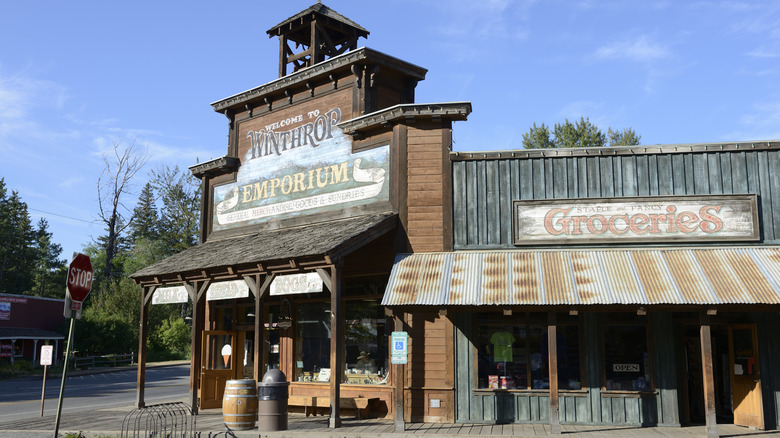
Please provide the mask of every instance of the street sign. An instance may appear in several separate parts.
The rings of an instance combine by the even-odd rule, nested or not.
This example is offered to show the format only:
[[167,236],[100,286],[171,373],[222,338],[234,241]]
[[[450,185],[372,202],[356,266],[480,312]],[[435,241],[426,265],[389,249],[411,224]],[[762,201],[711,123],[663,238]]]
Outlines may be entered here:
[[93,276],[93,269],[89,257],[80,253],[76,253],[69,267],[67,279],[67,289],[74,306],[72,310],[80,310],[80,305],[86,298],[91,291]]
[[408,342],[408,333],[403,331],[399,332],[391,332],[391,364],[407,364]]
[[40,365],[48,366],[46,365],[52,365],[53,349],[53,345],[44,345],[41,349]]

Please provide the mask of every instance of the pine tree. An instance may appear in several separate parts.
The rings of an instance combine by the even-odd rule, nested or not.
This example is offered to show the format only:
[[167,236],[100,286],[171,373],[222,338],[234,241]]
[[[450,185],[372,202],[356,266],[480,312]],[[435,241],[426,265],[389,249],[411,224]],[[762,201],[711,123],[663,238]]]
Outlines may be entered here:
[[147,182],[141,192],[137,205],[134,210],[135,214],[135,220],[131,225],[130,240],[134,243],[142,239],[153,241],[159,239],[159,216],[156,204],[157,199],[155,195],[153,186],[151,182]]
[[52,242],[52,234],[48,230],[48,223],[45,219],[41,218],[38,223],[35,232],[35,240],[33,249],[36,253],[34,266],[32,272],[32,284],[31,295],[54,298],[61,298],[65,295],[63,291],[67,272],[67,261],[59,258],[62,252],[62,246]]
[[13,293],[27,293],[31,288],[32,271],[35,261],[35,253],[33,249],[35,238],[27,206],[21,199],[16,191],[12,191],[10,198],[3,195],[0,206],[1,228],[0,233],[2,253],[0,253],[0,292]]
[[556,123],[551,134],[549,128],[543,123],[538,127],[535,122],[533,127],[523,134],[523,148],[528,149],[569,148],[615,146],[627,146],[638,145],[641,138],[631,127],[623,130],[612,130],[610,127],[605,135],[596,125],[590,122],[588,118],[582,117],[575,124],[567,119],[562,123]]

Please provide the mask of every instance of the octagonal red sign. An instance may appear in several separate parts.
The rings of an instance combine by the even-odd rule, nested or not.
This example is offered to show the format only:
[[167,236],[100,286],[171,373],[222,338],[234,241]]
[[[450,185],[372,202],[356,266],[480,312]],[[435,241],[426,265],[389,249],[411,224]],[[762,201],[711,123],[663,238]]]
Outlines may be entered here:
[[93,269],[89,257],[78,252],[73,259],[69,267],[68,274],[66,282],[68,291],[73,302],[83,302],[90,293],[93,279]]

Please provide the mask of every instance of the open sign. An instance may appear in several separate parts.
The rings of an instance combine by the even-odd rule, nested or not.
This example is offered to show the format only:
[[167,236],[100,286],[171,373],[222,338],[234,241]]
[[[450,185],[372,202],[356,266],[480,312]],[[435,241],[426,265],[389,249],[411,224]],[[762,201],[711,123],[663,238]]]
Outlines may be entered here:
[[614,373],[615,372],[640,372],[640,365],[638,364],[613,364],[612,368]]

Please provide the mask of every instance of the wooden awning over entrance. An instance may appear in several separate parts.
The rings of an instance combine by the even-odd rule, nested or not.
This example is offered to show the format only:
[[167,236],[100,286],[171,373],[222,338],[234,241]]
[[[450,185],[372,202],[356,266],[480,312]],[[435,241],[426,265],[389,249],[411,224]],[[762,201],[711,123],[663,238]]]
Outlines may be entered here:
[[[148,308],[157,287],[167,285],[184,285],[193,303],[192,348],[190,394],[193,413],[198,411],[197,380],[201,367],[201,333],[204,327],[205,294],[212,282],[244,279],[255,298],[255,345],[261,345],[261,329],[264,323],[262,310],[266,293],[276,275],[297,272],[317,272],[331,294],[331,343],[330,360],[334,375],[343,374],[344,360],[343,319],[341,301],[341,283],[343,258],[396,228],[398,219],[395,213],[369,215],[281,229],[269,230],[207,242],[188,249],[134,273],[131,278],[142,287],[141,328],[139,335],[139,355],[137,393],[137,408],[145,406],[144,397]],[[259,364],[263,363],[262,348],[255,348],[255,381],[261,381]],[[340,379],[331,379],[330,400],[340,400]],[[340,410],[337,402],[331,410],[330,427],[340,427]]]

